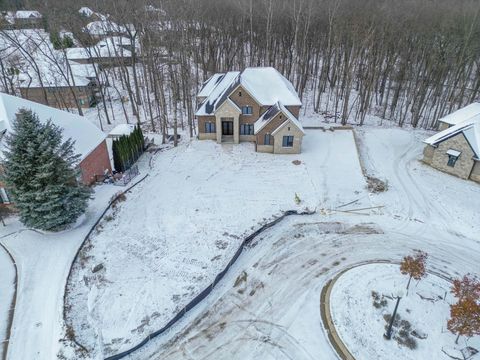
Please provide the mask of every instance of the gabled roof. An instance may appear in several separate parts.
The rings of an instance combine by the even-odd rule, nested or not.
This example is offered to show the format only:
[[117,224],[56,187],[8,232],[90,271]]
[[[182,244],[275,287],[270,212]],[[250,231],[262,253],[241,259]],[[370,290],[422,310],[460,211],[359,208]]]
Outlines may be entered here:
[[466,120],[442,131],[424,140],[425,143],[433,146],[437,146],[440,143],[448,139],[461,133],[464,135],[471,147],[477,159],[480,159],[480,114],[477,115]]
[[476,116],[480,115],[480,102],[475,102],[458,110],[438,120],[439,121],[451,125],[456,125],[472,118]]
[[[218,107],[225,93],[236,80],[236,79],[240,73],[236,71],[232,71],[227,73],[223,75],[219,81],[216,81],[216,86],[211,86],[212,88],[205,91],[210,93],[200,106],[196,113],[197,116],[211,115]],[[206,86],[210,84],[210,82],[207,82]]]
[[235,71],[224,74],[216,74],[207,81],[202,88],[198,96],[202,97],[207,96],[207,97],[200,107],[196,114],[198,116],[213,114],[218,107],[225,101],[238,86],[242,86],[261,106],[272,106],[279,102],[286,106],[301,106],[301,102],[292,84],[282,75],[275,69],[271,67],[260,67],[256,68],[247,68],[241,73]]
[[305,134],[303,128],[301,124],[291,112],[282,104],[279,102],[268,109],[254,124],[254,133],[257,134],[268,124],[281,112],[286,116],[286,121],[282,122],[272,133],[274,136],[288,121],[288,120],[292,122],[301,132]]
[[103,142],[106,137],[104,133],[89,121],[81,116],[37,103],[7,94],[0,93],[0,132],[8,132],[12,131],[12,125],[16,118],[16,115],[20,109],[25,108],[31,110],[38,115],[40,121],[44,123],[50,120],[55,125],[61,127],[64,141],[70,138],[75,141],[74,145],[74,149],[76,153],[81,155],[80,161],[85,158]]

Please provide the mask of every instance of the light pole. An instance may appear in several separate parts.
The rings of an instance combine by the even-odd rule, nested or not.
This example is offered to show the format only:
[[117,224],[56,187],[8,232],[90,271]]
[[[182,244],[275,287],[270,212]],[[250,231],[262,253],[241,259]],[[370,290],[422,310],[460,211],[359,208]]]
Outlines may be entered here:
[[390,340],[391,339],[393,323],[396,316],[396,315],[400,300],[403,296],[403,291],[399,290],[396,295],[397,302],[396,303],[387,331],[384,335],[384,338],[388,340]]

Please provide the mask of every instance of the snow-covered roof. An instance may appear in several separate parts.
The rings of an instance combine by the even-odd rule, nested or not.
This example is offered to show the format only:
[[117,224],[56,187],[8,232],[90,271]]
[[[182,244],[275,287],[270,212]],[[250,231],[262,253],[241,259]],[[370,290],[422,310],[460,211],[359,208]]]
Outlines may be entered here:
[[479,114],[464,121],[446,129],[424,140],[425,143],[434,146],[458,134],[462,133],[465,137],[470,145],[477,159],[480,159],[480,114]]
[[65,64],[64,73],[68,77],[69,81],[68,82],[57,67],[51,66],[52,67],[45,66],[42,72],[42,85],[36,72],[31,72],[30,76],[24,73],[19,76],[21,83],[18,87],[21,88],[50,87],[65,87],[73,84],[72,77],[76,86],[88,86],[91,82],[92,79],[96,78],[95,67],[97,65],[91,64],[80,64],[70,60],[70,70]]
[[262,115],[254,124],[254,133],[256,134],[259,132],[269,123],[281,112],[286,116],[286,121],[284,122],[272,132],[272,136],[273,135],[286,124],[289,120],[304,133],[303,127],[299,121],[296,118],[284,105],[279,102],[272,106],[264,113]]
[[204,85],[200,91],[198,96],[207,96],[195,115],[200,116],[213,114],[216,109],[224,102],[235,88],[241,85],[261,106],[271,106],[279,102],[286,106],[301,106],[301,102],[292,84],[282,75],[275,69],[271,67],[259,67],[255,68],[247,68],[241,73],[234,71],[223,74],[216,74],[209,79]]
[[87,17],[88,17],[92,16],[95,12],[88,7],[81,7],[78,12],[83,15]]
[[[111,37],[103,40],[94,46],[87,48],[79,47],[66,49],[67,58],[71,60],[80,59],[88,59],[91,57],[105,58],[112,57],[131,57],[132,55],[131,51],[123,47],[124,43],[129,38],[119,37]],[[127,44],[130,45],[130,42]]]
[[475,102],[458,110],[438,120],[439,121],[451,125],[455,125],[461,123],[474,117],[480,114],[480,102]]
[[222,75],[224,76],[215,84],[217,85],[212,88],[214,89],[209,89],[209,94],[200,107],[196,113],[197,116],[207,115],[211,115],[214,111],[220,105],[222,97],[226,92],[236,80],[241,72],[236,71],[232,71]]
[[203,83],[203,85],[200,91],[197,95],[197,97],[205,97],[209,96],[218,83],[222,80],[225,75],[225,73],[216,73]]
[[23,10],[19,11],[16,11],[15,16],[15,18],[19,19],[36,18],[42,18],[42,15],[37,11],[32,11]]
[[111,137],[119,137],[123,135],[128,135],[132,133],[135,129],[135,125],[131,124],[120,124],[116,126],[110,131],[108,136]]
[[245,69],[241,75],[241,85],[262,105],[273,105],[279,102],[286,106],[299,106],[302,104],[294,87],[288,79],[287,79],[274,68],[272,67],[256,67]]
[[0,131],[8,130],[9,133],[12,129],[12,124],[15,119],[19,109],[25,108],[30,110],[37,114],[40,121],[44,123],[50,120],[55,125],[61,128],[64,141],[70,138],[74,141],[74,149],[76,153],[81,155],[80,161],[85,158],[103,142],[106,137],[104,133],[89,121],[83,117],[76,114],[67,112],[41,104],[7,94],[0,93]]
[[111,33],[126,33],[127,30],[124,26],[116,24],[115,22],[107,20],[99,20],[88,23],[84,28],[83,31],[89,34],[94,35],[107,35]]

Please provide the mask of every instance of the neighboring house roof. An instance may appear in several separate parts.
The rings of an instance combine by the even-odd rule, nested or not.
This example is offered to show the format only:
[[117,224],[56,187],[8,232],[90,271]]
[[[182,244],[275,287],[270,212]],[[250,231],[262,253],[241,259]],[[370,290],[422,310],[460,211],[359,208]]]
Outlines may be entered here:
[[29,11],[24,10],[20,11],[16,11],[15,16],[15,18],[19,19],[38,18],[42,18],[42,15],[37,11]]
[[[69,85],[73,86],[73,82],[78,87],[82,87],[90,85],[92,80],[96,78],[95,67],[97,65],[91,64],[80,64],[69,60],[70,66],[70,70],[65,64],[65,75],[68,76],[69,83],[59,71],[61,71],[55,67],[45,67],[42,73],[42,84],[41,84],[37,73],[33,72],[29,77],[26,73],[19,76],[21,83],[18,87],[21,88],[33,88],[44,87],[68,87]],[[73,74],[73,81],[72,82],[72,76]]]
[[281,112],[286,116],[286,120],[273,131],[271,135],[275,135],[284,125],[288,123],[289,119],[303,134],[304,132],[303,127],[299,121],[296,118],[284,105],[279,102],[268,109],[254,124],[254,133],[257,134],[268,124]]
[[469,144],[475,154],[476,159],[480,159],[480,113],[477,116],[471,117],[464,121],[442,131],[424,140],[425,143],[433,146],[437,146],[440,143],[448,139],[461,133],[463,133]]
[[7,94],[0,93],[0,132],[8,131],[12,131],[12,125],[15,120],[19,109],[25,108],[35,112],[43,124],[49,120],[55,125],[62,129],[63,139],[65,142],[70,137],[74,142],[74,153],[81,154],[80,161],[84,159],[104,141],[106,137],[104,133],[89,121],[83,117],[76,114],[67,112],[54,108]]
[[235,71],[224,74],[216,74],[207,81],[200,91],[199,96],[207,96],[195,115],[199,116],[213,114],[240,84],[261,106],[271,106],[279,102],[286,106],[301,106],[301,102],[292,84],[282,75],[275,69],[271,67],[259,67],[257,68],[247,68],[241,73]]
[[87,48],[79,47],[66,49],[67,58],[71,60],[80,59],[101,58],[120,57],[127,58],[132,56],[132,52],[120,44],[124,43],[126,38],[112,37],[113,38],[108,38],[101,41],[97,44],[91,47]]
[[116,24],[115,22],[108,20],[99,20],[88,23],[84,28],[83,31],[89,34],[94,35],[107,35],[111,33],[126,33],[127,30],[124,26]]
[[456,125],[472,118],[480,114],[480,102],[475,102],[458,110],[438,120],[439,121],[451,125]]

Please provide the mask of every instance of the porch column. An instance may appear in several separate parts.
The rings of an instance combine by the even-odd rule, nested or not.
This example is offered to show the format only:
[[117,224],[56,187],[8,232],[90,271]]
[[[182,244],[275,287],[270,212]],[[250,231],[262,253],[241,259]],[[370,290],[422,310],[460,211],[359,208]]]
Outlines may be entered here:
[[218,114],[214,117],[216,117],[216,139],[219,144],[222,142],[222,129],[221,118],[219,114]]
[[240,142],[239,139],[239,134],[240,130],[239,125],[239,114],[235,115],[233,119],[234,119],[234,127],[233,131],[234,139],[234,143],[238,144]]

